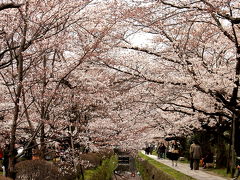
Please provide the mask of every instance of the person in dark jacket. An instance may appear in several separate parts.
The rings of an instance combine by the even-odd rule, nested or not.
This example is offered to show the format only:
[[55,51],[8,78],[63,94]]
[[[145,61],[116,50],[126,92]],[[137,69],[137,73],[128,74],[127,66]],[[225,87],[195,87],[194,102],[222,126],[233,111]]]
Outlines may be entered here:
[[151,156],[155,147],[155,145],[151,143],[150,146],[150,151],[149,152]]
[[148,145],[145,149],[145,154],[149,155],[150,151],[150,147]]
[[164,143],[161,143],[159,149],[159,157],[161,158],[165,158],[166,145],[165,147]]
[[175,162],[175,166],[177,166],[177,162],[179,157],[179,147],[176,141],[174,141],[172,145],[171,145],[168,153],[167,156],[171,161],[172,159],[172,165],[173,167]]

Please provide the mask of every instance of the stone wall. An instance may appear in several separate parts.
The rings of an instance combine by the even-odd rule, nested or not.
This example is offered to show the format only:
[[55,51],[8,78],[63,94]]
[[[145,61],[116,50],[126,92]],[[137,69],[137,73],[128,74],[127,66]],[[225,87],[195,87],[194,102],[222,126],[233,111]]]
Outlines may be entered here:
[[163,171],[151,164],[146,160],[142,159],[141,160],[140,158],[136,160],[137,168],[140,173],[143,180],[175,180],[175,179]]

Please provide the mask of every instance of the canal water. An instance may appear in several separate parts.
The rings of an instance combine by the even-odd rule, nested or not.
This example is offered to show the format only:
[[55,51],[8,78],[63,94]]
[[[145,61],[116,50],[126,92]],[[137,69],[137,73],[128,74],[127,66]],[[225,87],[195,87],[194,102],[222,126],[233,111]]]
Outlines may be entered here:
[[142,180],[139,173],[138,172],[136,168],[135,161],[135,160],[130,154],[124,153],[119,153],[118,156],[118,165],[114,172],[113,178],[111,179],[116,180]]
[[115,180],[142,180],[140,176],[138,175],[133,176],[132,177],[131,172],[126,172],[120,175],[118,175],[114,174],[112,179]]

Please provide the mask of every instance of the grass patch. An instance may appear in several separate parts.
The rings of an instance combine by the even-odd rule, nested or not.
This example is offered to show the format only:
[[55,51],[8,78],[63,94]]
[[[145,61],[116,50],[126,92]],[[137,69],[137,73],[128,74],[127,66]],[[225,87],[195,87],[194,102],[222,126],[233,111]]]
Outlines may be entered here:
[[84,172],[84,179],[87,180],[110,180],[112,176],[113,172],[115,169],[117,165],[117,158],[116,156],[113,156],[109,159],[107,159],[103,160],[102,165],[97,167],[98,168],[86,170]]
[[154,155],[158,156],[157,151],[155,150],[153,150],[152,155]]
[[159,169],[167,174],[168,174],[172,177],[177,180],[195,180],[195,179],[180,172],[175,170],[170,167],[163,164],[151,158],[150,158],[142,153],[140,152],[138,153],[139,157],[143,158],[143,159],[148,161],[148,163],[152,165],[158,169]]
[[231,173],[227,174],[226,172],[227,172],[226,168],[217,169],[213,168],[208,168],[204,170],[206,172],[210,174],[216,175],[228,178],[231,178]]
[[91,177],[95,174],[96,170],[96,169],[92,170],[88,170],[84,171],[84,176],[86,180],[91,179],[89,178],[93,178]]

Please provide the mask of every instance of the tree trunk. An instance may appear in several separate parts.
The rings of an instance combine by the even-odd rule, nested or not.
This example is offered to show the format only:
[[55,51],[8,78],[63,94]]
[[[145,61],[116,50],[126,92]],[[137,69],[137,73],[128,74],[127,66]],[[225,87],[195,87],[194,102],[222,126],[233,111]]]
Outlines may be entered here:
[[236,134],[235,136],[236,130],[236,116],[237,115],[233,114],[232,129],[232,139],[231,154],[231,175],[232,179],[234,177],[235,169],[235,156],[236,158],[235,151],[235,140]]
[[44,72],[43,77],[43,81],[42,92],[41,97],[42,95],[41,111],[41,115],[42,125],[40,133],[40,146],[41,144],[40,153],[40,157],[41,159],[45,159],[46,148],[45,141],[45,127],[44,122],[47,118],[47,113],[46,102],[44,100],[45,93],[47,85],[46,69],[47,65],[47,61],[46,56],[43,56],[43,70]]
[[231,172],[231,168],[230,170],[231,166],[230,168],[231,164],[230,165],[231,161],[230,162],[231,155],[231,144],[228,145],[228,150],[227,163],[227,169],[226,173],[229,174]]
[[[28,111],[28,108],[26,104],[25,94],[24,87],[22,90],[22,98],[23,102],[24,112],[26,116],[27,121],[31,132],[32,137],[35,137],[32,139],[31,137],[31,142],[28,142],[28,146],[27,144],[28,147],[31,143],[32,142],[33,142],[33,146],[38,149],[36,150],[39,152],[38,144],[34,134],[35,134],[34,129],[34,127],[31,122]],[[26,148],[28,148],[27,146]]]
[[40,159],[45,159],[46,147],[45,142],[45,138],[44,135],[45,137],[45,132],[44,128],[45,128],[44,124],[42,124],[40,132]]
[[22,90],[23,72],[23,58],[20,52],[19,55],[17,59],[18,64],[17,69],[18,75],[17,88],[15,96],[15,100],[14,104],[15,104],[13,116],[13,120],[11,130],[10,148],[9,155],[9,165],[8,169],[9,175],[11,178],[15,179],[15,161],[16,155],[15,148],[16,138],[17,122],[19,115],[20,107],[19,109],[19,104]]
[[240,121],[239,112],[238,115],[235,120],[235,138],[234,136],[235,142],[235,147],[236,155],[239,156],[240,156]]

